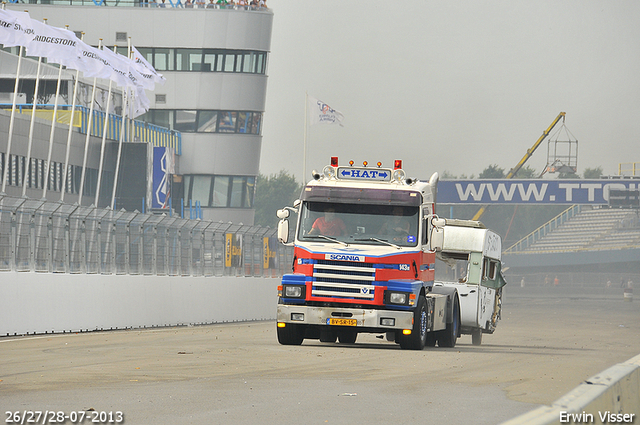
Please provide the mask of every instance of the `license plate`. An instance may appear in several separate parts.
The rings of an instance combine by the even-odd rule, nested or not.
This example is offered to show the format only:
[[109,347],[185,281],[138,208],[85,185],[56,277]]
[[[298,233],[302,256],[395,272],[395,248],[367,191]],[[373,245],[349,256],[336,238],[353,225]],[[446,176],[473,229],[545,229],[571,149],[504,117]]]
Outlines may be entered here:
[[328,319],[328,325],[349,326],[357,326],[357,320],[355,319],[334,318],[333,318]]

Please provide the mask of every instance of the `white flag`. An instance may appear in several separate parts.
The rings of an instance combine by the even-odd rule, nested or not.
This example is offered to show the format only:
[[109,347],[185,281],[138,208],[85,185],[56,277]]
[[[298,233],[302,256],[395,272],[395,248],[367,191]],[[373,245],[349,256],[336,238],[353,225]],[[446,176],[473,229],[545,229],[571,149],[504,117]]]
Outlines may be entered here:
[[108,62],[108,64],[112,69],[112,73],[111,80],[120,86],[125,87],[136,87],[140,86],[146,88],[153,88],[153,84],[148,83],[142,75],[134,68],[132,60],[125,56],[114,52],[107,48],[102,48],[101,53]]
[[164,84],[166,80],[164,76],[158,73],[153,67],[136,48],[132,46],[132,50],[133,54],[131,58],[137,70],[146,78],[151,75],[151,80],[155,83]]
[[76,68],[78,64],[77,46],[80,41],[73,32],[68,30],[50,26],[38,21],[32,20],[32,25],[35,32],[35,37],[26,45],[26,52],[28,56],[42,57],[46,57],[48,62],[58,63],[70,68]]
[[135,118],[147,112],[150,106],[150,102],[146,94],[145,90],[141,87],[133,88],[134,92],[133,103],[133,109],[132,118]]
[[35,34],[31,24],[32,24],[32,20],[27,12],[17,12],[10,10],[6,10],[0,9],[0,44],[4,44],[4,47],[25,46],[34,38]]
[[107,79],[111,78],[113,69],[109,66],[109,62],[102,53],[102,51],[87,44],[82,41],[77,42],[78,48],[77,53],[79,61],[77,69],[83,72],[84,76],[88,78],[93,77]]
[[338,124],[342,125],[341,123],[344,117],[342,113],[332,108],[327,104],[313,97],[308,97],[309,109],[310,116],[309,117],[309,121],[311,125],[316,124]]

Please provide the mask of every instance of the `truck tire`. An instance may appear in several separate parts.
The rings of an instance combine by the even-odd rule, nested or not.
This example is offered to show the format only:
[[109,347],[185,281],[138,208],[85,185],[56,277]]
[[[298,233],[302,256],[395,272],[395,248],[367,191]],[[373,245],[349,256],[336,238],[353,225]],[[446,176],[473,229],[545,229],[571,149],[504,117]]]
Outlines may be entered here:
[[428,319],[428,314],[426,302],[424,295],[420,295],[417,306],[414,312],[414,322],[411,334],[409,335],[401,335],[399,342],[402,349],[422,350],[427,343],[428,335],[427,331],[429,318]]
[[304,339],[304,328],[300,325],[292,324],[288,323],[283,327],[277,327],[277,334],[278,342],[282,345],[301,345]]
[[478,328],[472,331],[472,344],[478,346],[480,346],[482,342],[482,329]]
[[454,295],[453,305],[452,312],[452,319],[451,323],[447,323],[445,330],[438,332],[438,345],[441,347],[446,347],[451,348],[455,346],[459,332],[460,325],[459,310],[459,302],[457,296]]

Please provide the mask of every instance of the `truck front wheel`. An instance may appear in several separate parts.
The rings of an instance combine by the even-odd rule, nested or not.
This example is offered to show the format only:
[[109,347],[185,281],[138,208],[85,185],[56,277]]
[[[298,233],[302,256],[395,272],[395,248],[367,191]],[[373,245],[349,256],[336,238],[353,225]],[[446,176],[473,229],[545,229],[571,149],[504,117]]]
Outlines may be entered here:
[[286,323],[284,327],[277,327],[277,334],[278,342],[282,345],[301,345],[304,339],[304,329],[301,325]]
[[410,335],[400,335],[399,342],[402,349],[423,350],[427,342],[428,314],[425,297],[421,295],[418,301],[417,307],[414,313],[414,321],[412,331]]

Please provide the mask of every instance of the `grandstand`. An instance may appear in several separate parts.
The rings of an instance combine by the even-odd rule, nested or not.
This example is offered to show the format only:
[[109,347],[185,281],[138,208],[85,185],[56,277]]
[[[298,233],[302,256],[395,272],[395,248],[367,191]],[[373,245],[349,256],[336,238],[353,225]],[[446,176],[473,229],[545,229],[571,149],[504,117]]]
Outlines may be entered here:
[[598,208],[577,205],[571,207],[518,242],[505,250],[503,258],[512,275],[530,276],[534,282],[543,279],[541,275],[562,273],[568,276],[580,274],[582,280],[592,278],[601,282],[604,278],[596,275],[603,273],[610,277],[604,280],[630,279],[640,273],[640,211],[636,209]]
[[[544,233],[532,232],[532,235],[539,235],[538,239],[528,236],[505,251],[506,253],[525,252],[531,253],[607,249],[622,249],[640,247],[640,222],[637,210],[583,207],[579,208],[579,212],[566,220],[561,221],[556,227]],[[559,217],[567,216],[564,211]],[[529,243],[521,243],[524,241],[533,241]],[[541,229],[550,228],[545,225]]]

